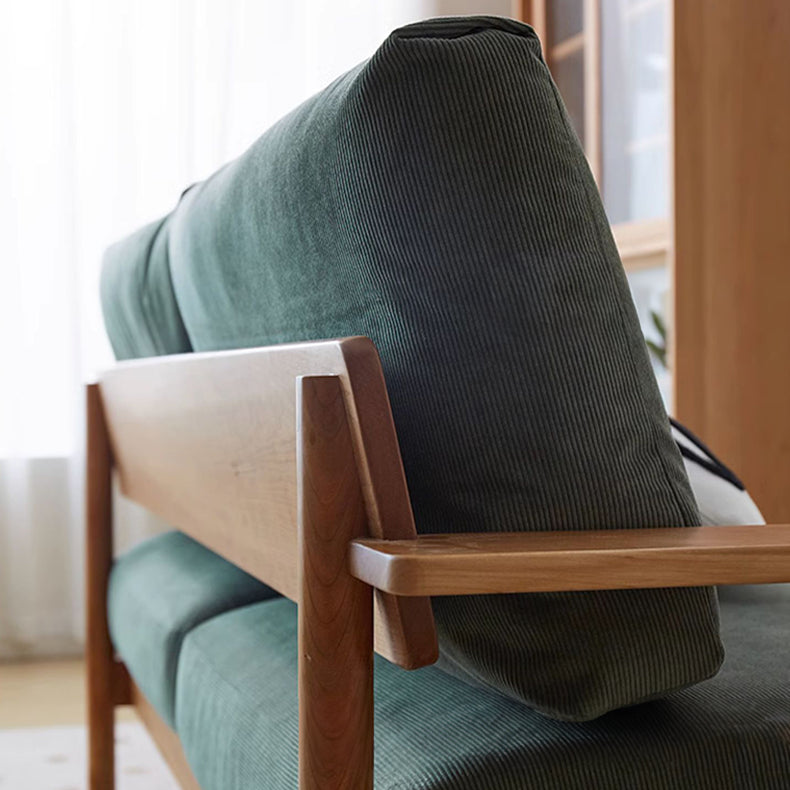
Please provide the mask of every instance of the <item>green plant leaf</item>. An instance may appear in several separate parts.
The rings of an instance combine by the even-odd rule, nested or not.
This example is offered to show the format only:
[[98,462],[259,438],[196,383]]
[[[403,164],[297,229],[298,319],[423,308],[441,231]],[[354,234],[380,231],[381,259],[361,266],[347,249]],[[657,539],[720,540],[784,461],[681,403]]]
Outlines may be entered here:
[[666,347],[658,344],[651,340],[646,339],[646,343],[648,348],[662,366],[666,369],[668,369],[667,360],[667,352]]
[[662,317],[657,311],[651,311],[650,314],[652,321],[662,341],[666,344],[667,333],[666,326]]

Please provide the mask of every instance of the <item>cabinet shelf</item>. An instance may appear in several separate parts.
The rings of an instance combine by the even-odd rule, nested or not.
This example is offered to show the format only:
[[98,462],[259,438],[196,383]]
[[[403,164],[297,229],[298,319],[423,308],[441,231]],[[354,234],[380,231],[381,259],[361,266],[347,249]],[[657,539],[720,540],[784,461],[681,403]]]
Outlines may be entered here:
[[554,45],[550,51],[550,60],[554,62],[558,61],[583,50],[585,43],[585,33],[581,32]]

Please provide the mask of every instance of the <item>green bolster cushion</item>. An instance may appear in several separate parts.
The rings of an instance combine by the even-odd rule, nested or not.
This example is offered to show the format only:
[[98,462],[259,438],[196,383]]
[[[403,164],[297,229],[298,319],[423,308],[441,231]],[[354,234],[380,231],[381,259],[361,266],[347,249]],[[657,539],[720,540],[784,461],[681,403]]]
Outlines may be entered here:
[[145,226],[127,239],[110,247],[105,254],[102,268],[101,295],[107,331],[117,359],[125,359],[187,352],[192,350],[175,298],[170,274],[168,244],[168,218]]
[[[423,533],[602,529],[697,525],[698,513],[657,389],[622,268],[595,184],[531,28],[503,18],[471,17],[427,21],[396,30],[375,54],[274,125],[244,155],[186,194],[169,219],[169,263],[175,297],[192,348],[203,351],[354,335],[370,336],[381,353],[418,530]],[[713,676],[722,660],[715,592],[707,588],[580,593],[438,598],[433,601],[444,668],[472,683],[494,688],[552,717],[583,721]]]

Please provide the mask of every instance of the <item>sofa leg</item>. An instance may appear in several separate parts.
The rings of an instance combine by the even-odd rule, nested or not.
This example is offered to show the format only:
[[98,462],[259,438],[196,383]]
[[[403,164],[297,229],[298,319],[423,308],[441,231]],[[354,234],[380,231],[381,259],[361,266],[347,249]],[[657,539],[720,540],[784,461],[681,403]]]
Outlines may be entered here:
[[106,595],[112,560],[112,511],[111,488],[112,459],[98,385],[88,385],[86,392],[87,441],[86,458],[86,648],[89,790],[114,790],[114,728],[115,680],[117,673],[108,627]]
[[300,573],[299,630],[299,790],[371,790],[373,784],[373,589],[351,576],[347,567],[348,541],[365,534],[367,521],[340,382],[336,376],[300,378],[297,389]]

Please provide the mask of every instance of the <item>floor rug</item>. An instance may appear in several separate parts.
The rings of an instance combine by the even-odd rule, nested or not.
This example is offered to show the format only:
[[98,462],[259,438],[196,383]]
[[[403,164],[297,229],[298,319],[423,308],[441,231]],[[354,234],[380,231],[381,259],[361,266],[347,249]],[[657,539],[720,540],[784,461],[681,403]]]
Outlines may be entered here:
[[[86,729],[80,726],[12,729],[0,730],[0,790],[86,790]],[[116,723],[116,790],[177,790],[177,785],[157,749],[141,725],[133,722]]]

